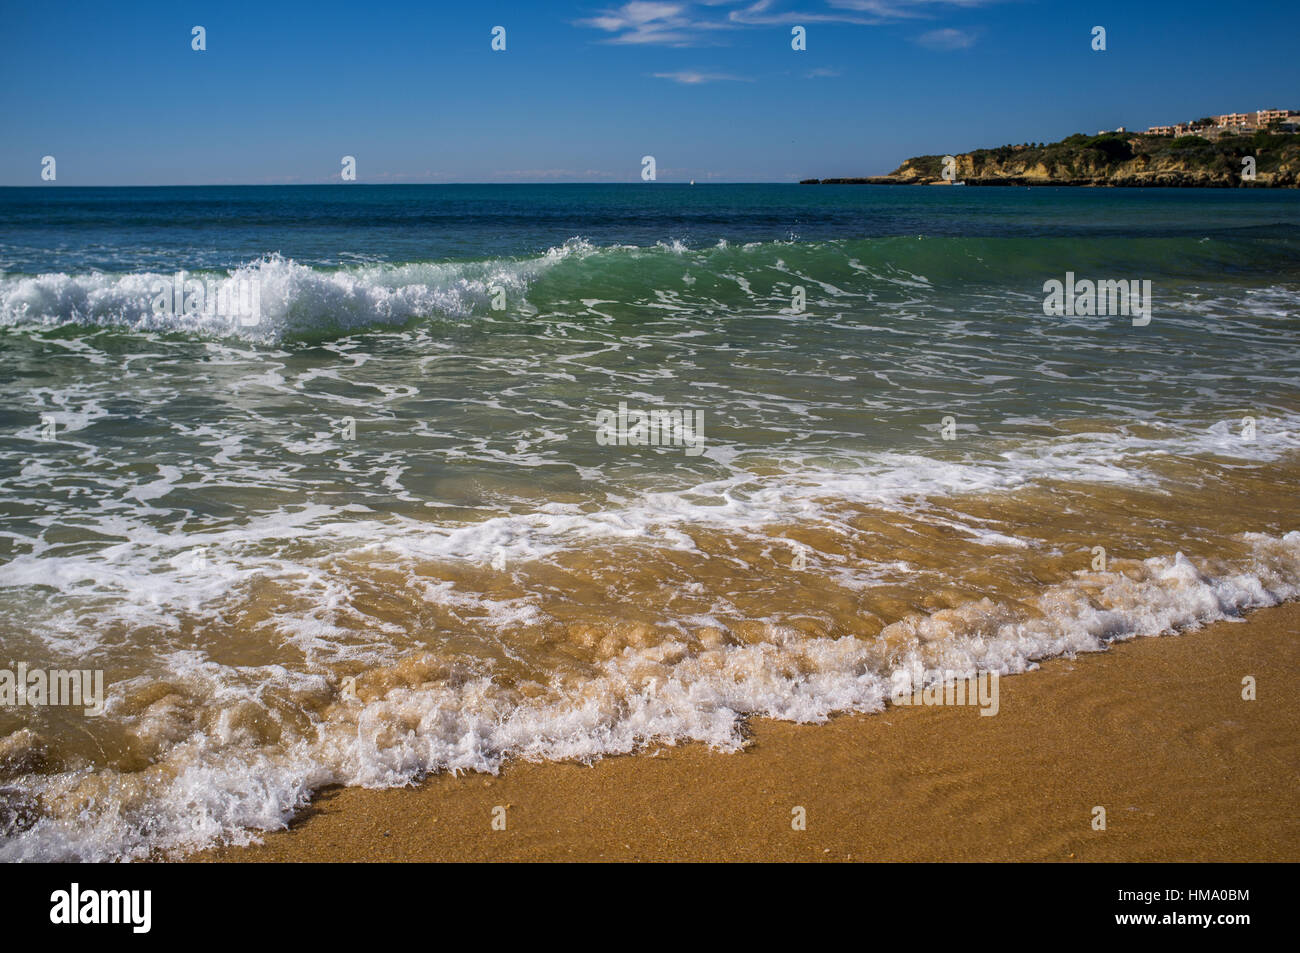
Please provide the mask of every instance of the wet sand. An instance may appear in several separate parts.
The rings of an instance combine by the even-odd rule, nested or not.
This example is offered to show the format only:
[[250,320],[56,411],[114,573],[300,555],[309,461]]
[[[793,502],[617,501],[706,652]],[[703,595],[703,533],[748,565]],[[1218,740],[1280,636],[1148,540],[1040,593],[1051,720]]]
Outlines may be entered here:
[[[390,790],[334,789],[322,792],[287,830],[266,834],[262,845],[207,851],[191,859],[233,861],[712,860],[759,861],[1300,861],[1300,820],[1295,809],[1300,773],[1300,602],[1253,613],[1245,623],[1221,623],[1174,636],[1136,639],[1100,653],[1046,662],[1039,671],[1000,680],[1000,713],[982,718],[977,708],[891,708],[880,714],[840,717],[820,726],[755,720],[748,750],[732,755],[691,744],[581,765],[512,763],[498,775],[436,776],[413,788]],[[1242,700],[1242,678],[1255,677],[1257,700]],[[1106,808],[1106,830],[1092,829],[1095,806]],[[791,829],[796,806],[806,810],[806,830]],[[492,828],[496,807],[504,807],[505,831]]]

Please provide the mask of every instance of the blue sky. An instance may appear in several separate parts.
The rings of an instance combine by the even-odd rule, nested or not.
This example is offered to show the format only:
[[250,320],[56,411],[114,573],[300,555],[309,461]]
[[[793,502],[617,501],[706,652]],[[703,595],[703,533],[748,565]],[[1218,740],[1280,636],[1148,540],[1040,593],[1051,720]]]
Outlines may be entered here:
[[[642,155],[655,155],[659,181],[775,181],[888,172],[907,156],[1058,138],[1073,132],[1181,121],[1217,112],[1300,106],[1300,4],[1287,0],[1226,5],[1221,2],[1025,0],[709,0],[702,2],[363,3],[3,2],[0,41],[0,185],[40,185],[41,158],[57,158],[57,185],[271,184],[337,181],[343,155],[356,156],[359,182],[486,182],[639,181]],[[1107,51],[1091,50],[1092,27],[1107,29]],[[493,26],[506,27],[506,51],[491,50]],[[806,27],[806,51],[790,48],[794,25]],[[206,51],[190,49],[195,24],[206,28]]]

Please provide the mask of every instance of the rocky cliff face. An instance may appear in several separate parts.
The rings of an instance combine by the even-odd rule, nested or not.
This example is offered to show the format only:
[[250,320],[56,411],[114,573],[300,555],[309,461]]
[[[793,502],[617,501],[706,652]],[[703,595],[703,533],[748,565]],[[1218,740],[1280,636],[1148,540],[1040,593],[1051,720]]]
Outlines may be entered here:
[[[982,184],[1124,186],[1224,187],[1296,187],[1300,165],[1293,156],[1273,171],[1257,170],[1255,181],[1242,180],[1242,167],[1206,166],[1197,160],[1167,155],[1159,156],[1140,155],[1126,161],[1114,164],[1092,161],[1067,164],[1059,162],[1048,164],[1041,161],[977,161],[969,154],[956,156],[956,179],[969,185]],[[946,184],[940,176],[927,175],[908,160],[889,177],[905,182],[929,184]]]
[[[955,156],[955,179],[969,185],[1026,185],[1224,187],[1296,187],[1300,182],[1300,135],[1260,135],[1249,137],[1227,137],[1214,143],[1194,136],[1176,140],[1165,137],[1107,135],[1095,137],[1077,136],[1045,146],[1009,146],[991,150],[980,150]],[[947,184],[942,175],[943,156],[922,156],[906,160],[890,175],[870,178],[811,180],[828,183],[911,184]],[[1243,177],[1245,157],[1254,160],[1254,179]]]

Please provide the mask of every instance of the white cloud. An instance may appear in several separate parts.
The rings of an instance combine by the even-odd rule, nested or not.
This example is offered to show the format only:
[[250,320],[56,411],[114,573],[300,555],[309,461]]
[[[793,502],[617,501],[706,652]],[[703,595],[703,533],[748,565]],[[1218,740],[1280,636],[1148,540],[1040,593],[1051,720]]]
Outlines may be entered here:
[[934,50],[953,50],[970,48],[976,41],[976,33],[949,28],[934,30],[923,34],[915,40],[921,45]]
[[825,0],[821,5],[814,0],[803,0],[796,6],[781,0],[633,0],[620,6],[600,11],[598,15],[576,21],[576,25],[597,30],[608,35],[602,42],[614,44],[683,47],[707,45],[720,42],[722,31],[764,26],[819,23],[837,23],[855,25],[876,25],[908,19],[929,18],[945,10],[978,8],[1007,0]]
[[[861,25],[873,25],[884,21],[873,17],[869,18],[860,16],[854,13],[844,13],[831,10],[824,12],[815,12],[807,10],[792,10],[784,11],[777,9],[776,0],[758,0],[729,13],[727,18],[731,23],[750,26],[836,22]],[[831,2],[830,6],[835,7],[835,3]]]
[[634,0],[615,9],[602,11],[599,16],[577,21],[577,25],[597,29],[612,35],[605,42],[616,44],[682,46],[691,46],[704,44],[708,32],[726,28],[726,24],[692,17],[688,12],[690,4]]
[[690,70],[681,70],[673,72],[664,72],[652,74],[656,78],[669,79],[681,84],[692,85],[721,81],[731,81],[752,82],[747,78],[728,74],[716,73],[708,73]]
[[926,17],[944,7],[967,8],[976,8],[1002,2],[1002,0],[828,0],[831,7],[872,14],[885,19],[898,19]]

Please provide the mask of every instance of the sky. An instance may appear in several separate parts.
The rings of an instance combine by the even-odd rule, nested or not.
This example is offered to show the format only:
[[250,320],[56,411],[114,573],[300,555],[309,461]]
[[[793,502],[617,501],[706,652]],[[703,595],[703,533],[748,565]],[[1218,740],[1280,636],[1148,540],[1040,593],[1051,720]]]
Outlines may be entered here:
[[[357,182],[640,182],[643,156],[655,156],[657,181],[760,182],[884,174],[912,155],[954,153],[1009,143],[1053,141],[1076,132],[1171,123],[1222,112],[1300,107],[1300,2],[1284,0],[1228,4],[1195,0],[735,0],[604,2],[292,2],[0,2],[0,185],[302,184],[341,181],[342,156],[354,156]],[[55,157],[55,181],[41,180],[44,156]],[[1105,27],[1106,50],[1093,50],[1095,26]],[[492,50],[494,27],[504,27],[505,50]],[[793,49],[793,28],[804,27],[806,49]],[[193,50],[195,26],[204,28],[205,50]]]

